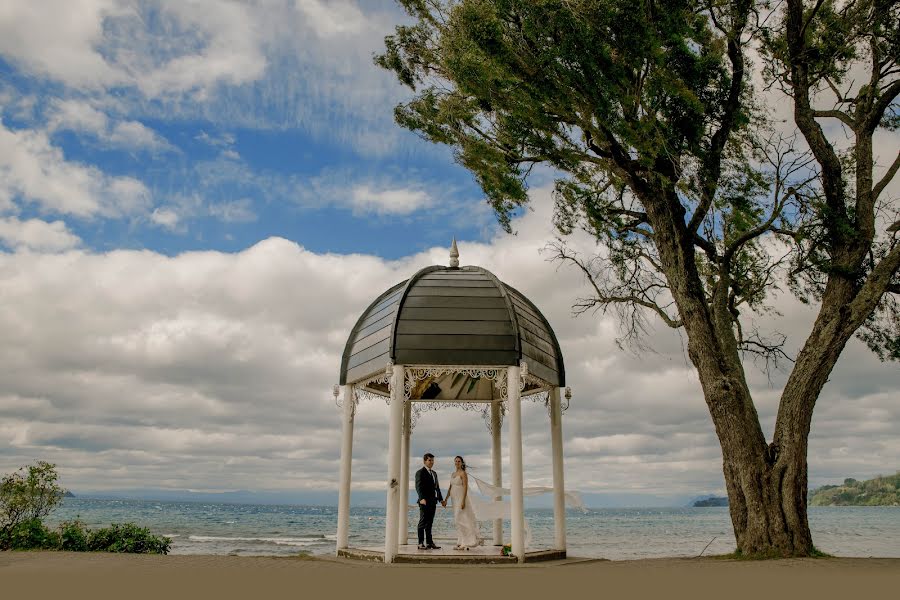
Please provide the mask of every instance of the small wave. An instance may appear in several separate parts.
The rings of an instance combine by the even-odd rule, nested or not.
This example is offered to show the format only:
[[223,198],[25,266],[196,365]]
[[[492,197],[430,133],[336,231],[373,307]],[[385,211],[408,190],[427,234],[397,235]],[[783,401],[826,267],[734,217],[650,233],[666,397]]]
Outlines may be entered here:
[[164,533],[163,536],[164,537],[173,538],[177,538],[182,536],[179,534]]
[[306,546],[320,543],[326,539],[322,536],[310,537],[234,537],[212,536],[190,535],[188,539],[192,541],[203,542],[254,542],[271,543],[279,545],[302,546]]

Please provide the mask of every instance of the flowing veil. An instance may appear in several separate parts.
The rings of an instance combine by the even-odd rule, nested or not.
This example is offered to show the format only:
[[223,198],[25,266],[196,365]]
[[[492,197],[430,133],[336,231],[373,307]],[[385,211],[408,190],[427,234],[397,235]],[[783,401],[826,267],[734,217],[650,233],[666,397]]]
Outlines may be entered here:
[[[493,500],[494,497],[502,496],[508,498],[511,489],[495,486],[469,474],[468,478],[476,484],[479,494],[469,494],[467,500],[471,505],[477,521],[489,521],[497,519],[509,519],[511,514],[510,500]],[[565,505],[586,512],[586,508],[579,492],[575,491],[565,491]],[[554,492],[554,487],[524,487],[523,492],[524,496],[531,496]],[[525,545],[529,546],[531,537],[526,518],[525,529]]]

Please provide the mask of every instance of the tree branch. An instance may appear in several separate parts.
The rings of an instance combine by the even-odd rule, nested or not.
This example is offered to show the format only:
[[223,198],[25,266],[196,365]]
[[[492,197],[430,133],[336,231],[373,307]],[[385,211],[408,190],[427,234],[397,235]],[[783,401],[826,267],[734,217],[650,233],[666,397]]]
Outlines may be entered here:
[[890,166],[884,176],[872,189],[873,200],[877,199],[896,174],[900,165],[900,150]]
[[813,110],[812,113],[815,118],[834,118],[839,120],[852,129],[856,126],[852,119],[844,112],[837,110]]

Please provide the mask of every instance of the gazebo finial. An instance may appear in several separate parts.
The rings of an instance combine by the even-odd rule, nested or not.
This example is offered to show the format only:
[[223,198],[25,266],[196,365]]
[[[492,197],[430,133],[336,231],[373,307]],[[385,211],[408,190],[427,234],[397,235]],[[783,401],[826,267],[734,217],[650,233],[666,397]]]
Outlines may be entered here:
[[450,268],[459,268],[459,253],[454,235],[452,242],[450,252]]

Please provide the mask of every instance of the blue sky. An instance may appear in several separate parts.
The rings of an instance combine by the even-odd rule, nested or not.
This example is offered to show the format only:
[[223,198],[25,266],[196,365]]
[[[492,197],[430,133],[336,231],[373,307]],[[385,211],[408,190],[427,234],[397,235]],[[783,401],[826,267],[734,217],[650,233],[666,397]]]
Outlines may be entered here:
[[[16,20],[29,25],[39,22],[41,6],[50,14],[53,2],[7,15],[7,44],[0,62],[2,125],[7,136],[39,136],[40,146],[19,159],[37,163],[51,153],[57,169],[41,173],[42,181],[9,185],[5,193],[17,219],[64,223],[73,246],[100,251],[116,248],[148,249],[168,254],[200,249],[238,250],[271,235],[283,236],[317,252],[365,252],[394,259],[453,236],[484,241],[497,227],[470,175],[454,163],[449,150],[426,142],[392,124],[393,106],[408,94],[389,74],[371,63],[384,35],[405,16],[390,3],[366,3],[364,10],[351,3],[289,2],[254,4],[191,3],[189,9],[173,3],[84,2],[81,9],[94,20],[73,28],[61,23],[60,48],[46,47],[47,38],[12,35]],[[77,207],[40,189],[55,182],[71,185],[72,170],[90,171],[89,178],[103,180],[92,191],[103,194],[118,183],[132,185],[131,206]],[[69,18],[78,3],[62,3],[57,19]],[[10,250],[24,243],[7,235],[0,243]],[[61,52],[78,59],[59,63]]]
[[[95,0],[39,0],[0,3],[0,365],[0,473],[40,459],[57,463],[65,486],[77,492],[132,489],[254,490],[294,496],[333,491],[337,486],[339,413],[331,396],[347,334],[371,299],[425,265],[446,264],[451,236],[460,240],[461,263],[481,265],[527,295],[545,313],[560,340],[574,397],[563,423],[568,473],[597,504],[676,504],[699,494],[724,494],[719,446],[683,338],[661,326],[647,334],[654,351],[636,356],[617,347],[614,315],[596,313],[574,318],[570,306],[589,291],[578,273],[547,261],[541,250],[553,238],[551,190],[544,172],[531,189],[532,209],[515,216],[515,236],[502,233],[475,183],[444,148],[429,144],[393,124],[393,109],[409,92],[371,61],[386,34],[406,18],[392,2],[339,0],[179,1]],[[875,359],[855,340],[847,349],[817,405],[810,442],[810,485],[893,472],[900,452],[900,371]],[[413,435],[413,455],[432,450],[441,470],[453,467],[448,457],[463,453],[475,468],[490,468],[490,439],[478,414],[448,410],[423,416]],[[387,412],[383,403],[361,404],[354,446],[354,489],[373,493],[384,490]],[[526,484],[550,484],[549,433],[544,406],[524,407]],[[782,294],[771,299],[778,312],[758,321],[789,335],[788,350],[796,351],[810,328],[811,309]],[[771,436],[785,373],[764,374],[746,365],[764,431]],[[568,241],[578,252],[596,252],[594,241],[576,233]],[[896,147],[896,134],[877,143]]]

